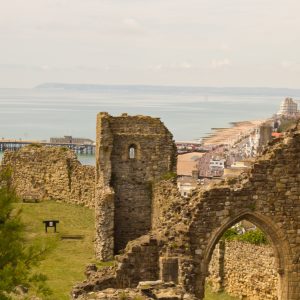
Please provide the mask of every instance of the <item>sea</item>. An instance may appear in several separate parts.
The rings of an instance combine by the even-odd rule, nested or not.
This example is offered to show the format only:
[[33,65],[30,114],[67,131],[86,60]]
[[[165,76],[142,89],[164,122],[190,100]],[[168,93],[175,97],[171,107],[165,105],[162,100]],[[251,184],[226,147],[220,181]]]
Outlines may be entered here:
[[[300,98],[300,89],[245,88],[184,87],[176,86],[106,85],[79,85],[45,84],[31,89],[0,89],[0,138],[48,140],[52,137],[60,137],[66,135],[95,139],[96,116],[98,112],[107,112],[112,115],[117,116],[125,112],[131,115],[148,115],[154,117],[159,117],[173,134],[175,140],[179,141],[186,140],[198,140],[211,133],[211,128],[230,126],[230,122],[264,119],[270,117],[278,111],[281,102],[287,97]],[[95,164],[95,156],[83,155],[78,158],[84,164]],[[3,154],[0,152],[0,161]]]

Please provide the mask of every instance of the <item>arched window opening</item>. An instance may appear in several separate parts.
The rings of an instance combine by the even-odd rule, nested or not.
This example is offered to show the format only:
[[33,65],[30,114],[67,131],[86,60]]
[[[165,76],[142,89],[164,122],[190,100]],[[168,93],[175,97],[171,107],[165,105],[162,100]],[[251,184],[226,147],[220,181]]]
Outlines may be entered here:
[[[243,219],[242,221],[227,229],[216,245],[211,258],[208,269],[208,277],[206,277],[205,295],[205,299],[218,299],[217,294],[221,293],[225,297],[239,297],[246,296],[250,299],[255,295],[261,297],[258,299],[264,299],[271,297],[270,299],[277,299],[277,293],[279,284],[278,280],[274,249],[267,239],[267,237],[263,231],[252,223]],[[259,291],[259,295],[256,295],[257,291]]]
[[136,159],[137,151],[136,146],[134,145],[130,145],[129,148],[129,154],[128,152],[129,156],[129,159]]

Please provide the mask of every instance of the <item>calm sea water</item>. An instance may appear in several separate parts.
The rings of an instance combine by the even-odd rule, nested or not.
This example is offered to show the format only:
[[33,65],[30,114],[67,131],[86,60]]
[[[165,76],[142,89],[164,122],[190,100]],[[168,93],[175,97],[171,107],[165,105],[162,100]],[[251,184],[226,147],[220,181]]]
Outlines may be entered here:
[[[280,103],[284,98],[282,91],[272,92],[256,92],[245,90],[227,90],[180,87],[174,87],[105,86],[97,89],[71,89],[67,90],[61,89],[0,89],[0,138],[32,139],[47,140],[51,137],[69,135],[90,138],[95,140],[95,131],[96,113],[106,111],[113,115],[119,115],[124,112],[134,115],[141,114],[160,118],[173,134],[176,140],[185,140],[198,139],[208,134],[212,127],[224,127],[229,126],[229,122],[236,121],[260,119],[269,117],[278,111]],[[84,163],[94,163],[94,157],[83,156],[79,159]],[[300,96],[300,92],[297,91],[296,95],[284,95],[287,96]]]

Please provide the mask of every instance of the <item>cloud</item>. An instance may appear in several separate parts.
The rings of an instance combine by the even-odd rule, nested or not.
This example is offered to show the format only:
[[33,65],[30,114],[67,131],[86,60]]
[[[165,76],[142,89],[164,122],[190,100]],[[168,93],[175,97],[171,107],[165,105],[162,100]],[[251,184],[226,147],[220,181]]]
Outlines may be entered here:
[[221,43],[220,47],[220,51],[221,50],[225,52],[226,51],[230,51],[231,49],[231,47],[226,43]]
[[121,23],[122,29],[124,29],[126,33],[138,34],[144,33],[146,32],[142,25],[136,18],[133,18],[129,17],[131,18],[126,18],[122,20],[122,25]]
[[227,58],[219,60],[216,59],[213,59],[211,62],[210,66],[214,69],[227,67],[231,65],[231,61]]
[[164,64],[159,64],[152,66],[151,65],[148,69],[157,71],[166,70],[176,71],[177,70],[187,70],[195,68],[190,62],[186,61],[181,61],[183,62],[167,64],[163,65]]
[[179,68],[184,69],[191,69],[192,67],[192,65],[188,62],[181,62],[183,63],[179,64]]
[[282,60],[280,64],[281,68],[282,68],[287,71],[294,71],[299,72],[300,70],[300,63],[298,62],[286,60]]
[[283,60],[280,64],[283,69],[291,69],[295,64],[296,63],[287,60]]

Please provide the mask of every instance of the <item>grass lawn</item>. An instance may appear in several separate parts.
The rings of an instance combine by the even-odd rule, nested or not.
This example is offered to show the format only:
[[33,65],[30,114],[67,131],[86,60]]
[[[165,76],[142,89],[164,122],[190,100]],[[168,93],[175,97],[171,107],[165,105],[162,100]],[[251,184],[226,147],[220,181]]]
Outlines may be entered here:
[[212,292],[211,288],[208,286],[206,286],[205,293],[205,295],[204,300],[236,300],[237,298],[232,297],[224,293],[216,293]]
[[[38,268],[38,271],[46,275],[48,278],[47,282],[54,294],[47,299],[54,300],[65,300],[70,299],[70,292],[75,283],[85,279],[84,272],[86,264],[93,262],[95,263],[93,239],[94,241],[94,211],[84,207],[53,201],[47,201],[39,203],[18,203],[17,205],[22,211],[22,219],[26,227],[26,233],[29,240],[38,240],[52,245],[53,249],[41,263]],[[223,294],[212,293],[209,287],[207,286],[205,300],[232,300],[236,299]],[[57,233],[53,233],[53,228],[48,228],[48,233],[45,233],[43,220],[52,220],[59,220],[57,227]],[[65,235],[82,235],[84,239],[78,240],[74,239],[60,239]]]
[[[70,299],[70,292],[74,284],[85,279],[84,272],[86,264],[91,262],[95,262],[93,241],[94,237],[94,211],[90,209],[70,204],[54,202],[55,201],[47,201],[39,203],[19,203],[18,205],[22,210],[22,219],[26,227],[26,232],[29,239],[37,239],[41,241],[45,241],[54,247],[43,262],[38,266],[38,271],[44,274],[48,277],[48,284],[54,294],[49,298],[52,300],[61,300]],[[48,228],[48,233],[45,234],[43,220],[50,220],[59,220],[57,227],[57,233],[53,233],[53,228]],[[61,239],[62,235],[83,235],[83,239],[79,240]]]

